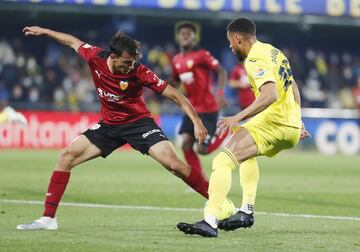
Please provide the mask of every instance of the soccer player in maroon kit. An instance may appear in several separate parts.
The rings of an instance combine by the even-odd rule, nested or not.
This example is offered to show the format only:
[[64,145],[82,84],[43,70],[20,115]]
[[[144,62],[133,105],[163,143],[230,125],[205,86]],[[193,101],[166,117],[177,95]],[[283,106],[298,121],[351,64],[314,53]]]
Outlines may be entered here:
[[100,156],[105,157],[119,147],[127,143],[140,152],[149,155],[160,163],[171,172],[182,179],[197,192],[207,198],[208,181],[198,169],[193,169],[178,158],[173,146],[159,127],[154,121],[145,105],[142,95],[143,88],[146,87],[174,101],[192,120],[196,139],[201,143],[206,139],[207,131],[199,117],[188,100],[179,92],[166,82],[158,78],[152,71],[142,64],[136,63],[140,55],[139,51],[140,43],[122,33],[116,33],[111,40],[109,49],[105,50],[88,44],[69,34],[54,31],[36,26],[23,28],[26,36],[39,36],[44,35],[72,48],[88,63],[99,98],[101,105],[101,121],[80,135],[67,147],[62,150],[54,171],[51,178],[45,201],[45,210],[42,217],[32,223],[18,225],[17,229],[28,230],[35,230],[39,229],[52,230],[58,229],[55,214],[59,203],[68,183],[72,168],[84,162]]
[[[194,150],[194,146],[196,138],[194,133],[192,120],[185,114],[179,132],[182,137],[182,149],[186,160],[190,166],[194,169],[202,170],[201,164],[196,152],[200,154],[209,154],[221,144],[225,137],[221,137],[215,135],[219,109],[226,104],[223,89],[227,76],[226,71],[222,68],[217,59],[214,58],[209,51],[197,48],[196,34],[197,32],[196,26],[190,22],[184,22],[176,27],[177,41],[180,47],[181,52],[173,57],[172,64],[173,78],[177,85],[181,82],[184,86],[186,95],[196,111],[199,115],[208,131],[208,135],[203,143],[195,145],[196,153]],[[213,90],[213,86],[212,73],[216,73],[218,77],[218,86],[216,94],[216,99]]]

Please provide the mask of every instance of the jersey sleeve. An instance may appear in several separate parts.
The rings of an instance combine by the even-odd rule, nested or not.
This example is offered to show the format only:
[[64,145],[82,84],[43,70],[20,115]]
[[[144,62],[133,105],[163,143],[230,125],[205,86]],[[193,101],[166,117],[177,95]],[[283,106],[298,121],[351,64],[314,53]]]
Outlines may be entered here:
[[241,77],[241,72],[240,70],[236,65],[232,70],[229,76],[229,79],[232,80],[239,80]]
[[200,58],[201,64],[206,66],[208,68],[215,71],[219,69],[220,67],[219,61],[214,57],[212,55],[209,51],[205,50],[201,50],[201,54]]
[[262,59],[248,59],[245,65],[246,71],[249,77],[250,78],[254,80],[257,89],[260,90],[260,88],[264,83],[268,82],[272,82],[276,83],[276,80],[274,76],[272,71],[272,67],[270,63]]
[[98,52],[102,50],[102,49],[91,45],[86,43],[85,43],[81,45],[78,50],[78,54],[86,61],[88,62],[92,58],[96,56]]
[[137,74],[140,82],[145,86],[151,89],[156,93],[161,94],[164,90],[168,84],[167,82],[161,79],[153,72],[148,68],[142,65],[140,65],[137,70],[138,72]]

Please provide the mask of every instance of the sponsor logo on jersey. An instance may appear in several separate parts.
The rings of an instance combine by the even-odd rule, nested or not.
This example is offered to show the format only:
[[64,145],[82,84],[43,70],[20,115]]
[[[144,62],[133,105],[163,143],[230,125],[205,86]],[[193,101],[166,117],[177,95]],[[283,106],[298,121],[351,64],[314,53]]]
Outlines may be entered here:
[[126,81],[120,81],[119,85],[121,90],[123,91],[127,89],[128,85],[128,82]]
[[258,60],[254,59],[251,59],[248,61],[252,62],[256,62]]
[[110,93],[103,90],[99,88],[97,88],[98,93],[99,97],[104,98],[111,102],[119,102],[121,100],[121,96],[120,96],[113,94]]
[[161,130],[159,129],[153,129],[143,134],[142,137],[145,138],[152,134],[156,133],[157,132],[161,132]]
[[193,60],[189,60],[186,62],[186,66],[190,69],[193,67],[194,63],[194,61]]
[[158,88],[159,87],[165,84],[165,82],[161,79],[160,78],[157,84]]
[[95,70],[96,75],[97,73],[98,78],[100,78],[102,73],[103,72],[99,72],[98,70]]
[[186,85],[189,85],[193,83],[194,81],[194,76],[193,72],[183,72],[185,73],[181,73],[179,76],[180,80]]
[[264,76],[267,71],[268,70],[260,69],[262,68],[258,69],[256,75],[255,73],[255,78],[260,78]]

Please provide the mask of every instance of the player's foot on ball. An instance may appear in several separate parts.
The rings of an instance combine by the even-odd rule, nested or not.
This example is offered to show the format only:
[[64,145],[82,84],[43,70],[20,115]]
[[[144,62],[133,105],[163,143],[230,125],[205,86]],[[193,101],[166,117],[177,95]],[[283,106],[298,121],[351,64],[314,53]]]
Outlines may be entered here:
[[235,230],[239,228],[250,228],[254,223],[254,218],[253,213],[249,214],[247,214],[239,210],[237,213],[223,220],[219,221],[218,226],[219,229],[227,231]]
[[178,229],[186,234],[191,234],[191,235],[195,234],[200,235],[204,237],[217,237],[218,233],[217,229],[212,227],[206,222],[203,220],[201,221],[193,224],[183,223],[178,223],[177,226]]
[[57,230],[58,228],[56,218],[46,217],[44,216],[39,219],[34,221],[34,222],[27,224],[23,224],[17,225],[17,229],[22,230]]

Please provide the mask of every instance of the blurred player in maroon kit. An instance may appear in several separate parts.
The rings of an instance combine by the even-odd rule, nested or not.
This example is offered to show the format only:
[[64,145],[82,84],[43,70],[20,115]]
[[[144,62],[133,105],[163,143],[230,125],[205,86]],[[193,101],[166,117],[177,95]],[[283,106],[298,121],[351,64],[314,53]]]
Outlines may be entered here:
[[39,229],[54,230],[58,229],[55,212],[68,183],[72,168],[84,162],[100,156],[105,157],[113,151],[127,143],[140,152],[149,155],[160,163],[172,173],[181,178],[196,191],[207,198],[208,181],[198,169],[193,169],[179,159],[171,143],[151,117],[150,113],[146,107],[142,95],[143,88],[146,87],[174,101],[191,119],[194,125],[195,138],[200,142],[204,141],[207,135],[207,131],[201,120],[188,100],[179,92],[166,82],[158,78],[152,71],[142,64],[136,63],[140,55],[139,51],[140,43],[122,33],[115,34],[111,40],[109,49],[105,50],[83,42],[74,36],[39,27],[24,27],[23,33],[27,36],[31,35],[36,36],[45,35],[57,41],[74,49],[89,65],[101,105],[101,114],[102,118],[99,123],[95,125],[76,138],[69,146],[62,150],[54,171],[46,195],[44,215],[33,223],[17,225],[17,229],[28,230],[34,230]]
[[244,67],[243,64],[236,64],[232,69],[230,74],[229,81],[229,86],[233,88],[238,89],[238,102],[241,109],[242,110],[248,107],[255,99],[255,95],[250,86],[250,84]]
[[[181,52],[173,57],[172,64],[173,78],[177,85],[183,84],[185,91],[187,97],[202,120],[208,131],[208,135],[204,143],[193,145],[196,143],[193,128],[192,122],[188,116],[184,115],[179,132],[182,137],[182,149],[186,160],[191,167],[202,171],[200,161],[194,149],[201,154],[209,154],[221,144],[225,137],[221,138],[215,135],[219,109],[226,104],[224,97],[223,87],[227,78],[226,71],[222,68],[217,59],[214,58],[209,51],[197,48],[197,43],[196,38],[197,30],[195,24],[188,22],[183,22],[176,27],[177,41],[180,47]],[[218,87],[215,96],[213,92],[213,83],[212,74],[216,73],[218,77]]]

